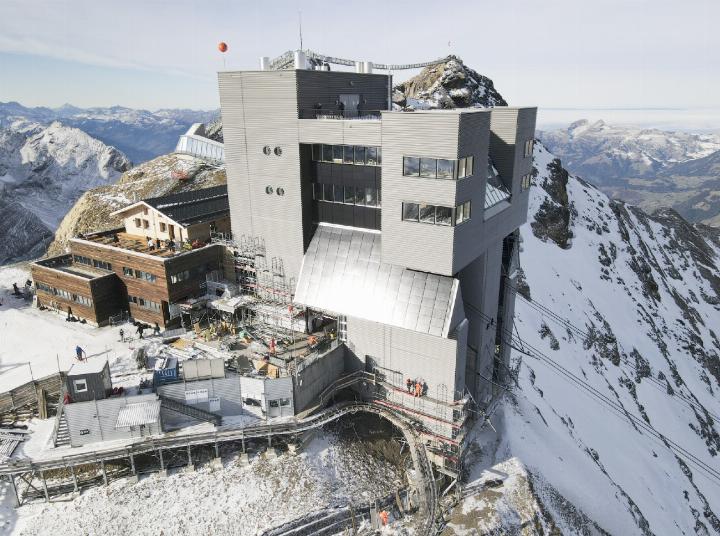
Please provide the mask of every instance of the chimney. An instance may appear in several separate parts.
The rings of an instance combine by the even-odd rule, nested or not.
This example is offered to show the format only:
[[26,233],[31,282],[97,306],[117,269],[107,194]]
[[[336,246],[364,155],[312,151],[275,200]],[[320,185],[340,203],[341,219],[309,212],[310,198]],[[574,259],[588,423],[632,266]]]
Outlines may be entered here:
[[369,61],[364,61],[363,64],[363,68],[362,72],[367,74],[371,74],[373,70],[373,63]]
[[264,56],[260,58],[260,69],[261,71],[265,71],[270,70],[270,58],[266,56]]

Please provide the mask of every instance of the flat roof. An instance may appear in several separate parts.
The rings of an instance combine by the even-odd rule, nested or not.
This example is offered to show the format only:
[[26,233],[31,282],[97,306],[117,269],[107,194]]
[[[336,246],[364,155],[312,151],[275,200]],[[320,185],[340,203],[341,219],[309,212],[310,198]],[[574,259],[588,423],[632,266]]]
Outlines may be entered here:
[[101,358],[90,358],[72,365],[68,372],[68,376],[74,376],[90,374],[96,374],[102,372],[108,362],[106,359]]
[[455,300],[457,280],[451,277],[416,271],[396,265],[381,262],[381,233],[320,224],[304,257],[295,295],[295,302],[316,309],[360,318],[437,336],[442,336],[448,332]]
[[[196,250],[187,250],[183,249],[173,250],[166,246],[166,242],[161,239],[159,248],[155,247],[152,248],[148,247],[147,236],[137,235],[131,234],[119,229],[108,231],[95,233],[72,239],[84,241],[104,246],[166,259],[176,257]],[[178,240],[176,240],[176,247],[180,246]],[[157,244],[153,238],[153,245]]]
[[158,197],[145,199],[146,203],[179,224],[193,224],[215,219],[229,213],[229,202],[226,184],[218,186]]

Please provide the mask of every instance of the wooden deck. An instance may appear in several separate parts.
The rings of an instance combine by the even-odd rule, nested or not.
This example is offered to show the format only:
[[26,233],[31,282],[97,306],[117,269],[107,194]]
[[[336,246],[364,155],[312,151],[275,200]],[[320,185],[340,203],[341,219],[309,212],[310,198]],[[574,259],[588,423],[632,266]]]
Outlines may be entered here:
[[[143,236],[130,234],[126,232],[118,232],[113,234],[107,234],[89,237],[86,239],[92,242],[120,248],[136,252],[143,253],[163,258],[170,258],[181,254],[189,250],[182,249],[180,244],[176,242],[176,250],[174,251],[164,246],[164,241],[160,242],[161,248],[152,247],[148,247],[147,238]],[[117,236],[117,240],[115,240],[114,236]]]

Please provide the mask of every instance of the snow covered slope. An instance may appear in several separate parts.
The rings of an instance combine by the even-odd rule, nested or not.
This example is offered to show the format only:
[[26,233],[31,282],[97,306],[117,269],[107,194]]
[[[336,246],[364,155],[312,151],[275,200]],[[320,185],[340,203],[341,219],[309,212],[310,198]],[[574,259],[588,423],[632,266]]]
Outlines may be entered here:
[[611,534],[720,534],[720,438],[717,421],[720,416],[720,288],[717,235],[702,227],[693,227],[669,209],[652,218],[635,208],[610,200],[596,188],[564,171],[560,162],[539,143],[534,157],[537,173],[531,195],[528,224],[523,227],[521,259],[525,282],[517,299],[515,326],[522,342],[515,340],[518,381],[492,419],[500,434],[494,449],[493,464],[516,459],[527,469],[535,496],[554,526],[566,533],[595,534],[599,527]]
[[0,264],[38,254],[42,248],[37,248],[41,243],[45,243],[66,213],[85,190],[113,182],[133,165],[121,152],[100,142],[78,129],[65,126],[58,122],[54,122],[47,126],[25,121],[16,121],[4,128],[0,128],[0,204],[11,208],[13,219],[0,225]]

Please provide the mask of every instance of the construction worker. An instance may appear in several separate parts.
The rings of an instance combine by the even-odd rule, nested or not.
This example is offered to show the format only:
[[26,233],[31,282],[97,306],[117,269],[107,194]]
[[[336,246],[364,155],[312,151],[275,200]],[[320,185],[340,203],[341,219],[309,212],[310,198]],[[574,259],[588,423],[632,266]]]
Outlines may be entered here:
[[85,351],[78,345],[76,347],[76,356],[79,362],[83,360],[83,355],[87,356],[86,355]]
[[387,511],[383,510],[378,515],[380,519],[383,526],[387,525],[389,521],[389,514]]
[[415,385],[415,396],[417,397],[421,397],[422,395],[422,386],[420,382],[418,381]]
[[428,386],[426,382],[423,379],[422,386],[422,396],[428,395],[427,394],[428,390]]
[[161,331],[158,323],[156,322],[155,321],[154,329],[153,331],[155,336],[159,336]]
[[139,338],[141,339],[145,338],[143,336],[143,334],[145,327],[142,323],[138,323],[136,333],[139,334]]
[[413,383],[411,379],[407,377],[406,381],[406,385],[408,393],[412,393]]
[[125,340],[124,334],[125,336],[124,329],[122,328],[120,328],[119,332],[120,338],[120,342],[124,342]]

